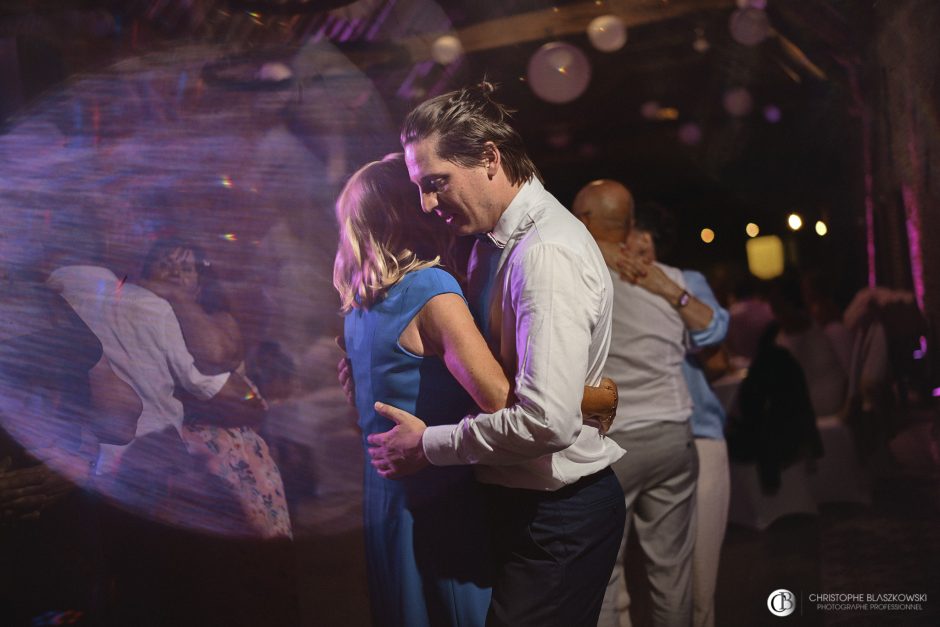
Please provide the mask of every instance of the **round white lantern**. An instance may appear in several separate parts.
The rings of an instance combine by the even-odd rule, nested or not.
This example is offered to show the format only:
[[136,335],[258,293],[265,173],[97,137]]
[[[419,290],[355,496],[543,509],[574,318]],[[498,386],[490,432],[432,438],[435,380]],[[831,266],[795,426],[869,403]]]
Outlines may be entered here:
[[592,45],[598,50],[605,52],[613,52],[623,47],[627,40],[627,29],[622,19],[614,15],[605,15],[596,18],[591,21],[587,28],[587,35]]
[[534,53],[529,62],[527,73],[529,86],[537,96],[545,101],[558,104],[570,102],[580,96],[586,89],[590,81],[591,67],[586,55],[578,47],[562,42],[551,42],[542,46]]
[[435,40],[431,47],[431,56],[434,61],[442,65],[449,65],[458,59],[461,55],[463,51],[461,42],[456,36],[450,35],[443,35]]

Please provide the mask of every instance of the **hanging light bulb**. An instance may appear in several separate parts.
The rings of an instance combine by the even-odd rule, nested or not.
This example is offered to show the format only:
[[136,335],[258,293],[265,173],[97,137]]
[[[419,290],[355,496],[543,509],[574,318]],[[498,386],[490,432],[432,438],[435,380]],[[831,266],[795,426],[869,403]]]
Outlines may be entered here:
[[704,28],[698,26],[695,30],[696,36],[693,42],[692,46],[695,51],[699,53],[706,53],[710,48],[710,44],[706,38],[704,32]]
[[732,14],[728,24],[733,39],[744,46],[754,46],[760,43],[770,35],[772,29],[766,13],[762,9],[751,7],[735,10]]
[[753,106],[753,99],[749,91],[743,87],[736,87],[728,90],[724,93],[723,100],[723,104],[726,111],[731,115],[735,117],[743,117],[749,114]]

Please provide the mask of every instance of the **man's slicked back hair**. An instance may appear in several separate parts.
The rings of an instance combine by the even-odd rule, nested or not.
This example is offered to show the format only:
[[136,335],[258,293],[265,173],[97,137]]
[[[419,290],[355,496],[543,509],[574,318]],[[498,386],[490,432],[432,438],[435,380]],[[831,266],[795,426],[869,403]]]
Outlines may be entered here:
[[402,146],[437,135],[437,156],[463,167],[474,167],[483,163],[486,151],[485,142],[493,142],[501,154],[502,167],[509,181],[514,185],[522,184],[534,177],[543,180],[535,165],[526,153],[521,136],[510,124],[512,110],[490,98],[497,88],[485,80],[479,84],[447,93],[425,101],[413,109],[402,124],[401,141]]

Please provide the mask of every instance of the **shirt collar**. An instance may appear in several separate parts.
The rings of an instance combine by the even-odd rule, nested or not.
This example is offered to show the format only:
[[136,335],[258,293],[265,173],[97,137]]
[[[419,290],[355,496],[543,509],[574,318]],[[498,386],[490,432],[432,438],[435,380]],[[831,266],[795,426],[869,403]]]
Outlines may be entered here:
[[544,188],[539,180],[534,176],[522,185],[516,195],[501,216],[493,230],[482,235],[499,248],[505,248],[511,237],[534,204],[544,192]]

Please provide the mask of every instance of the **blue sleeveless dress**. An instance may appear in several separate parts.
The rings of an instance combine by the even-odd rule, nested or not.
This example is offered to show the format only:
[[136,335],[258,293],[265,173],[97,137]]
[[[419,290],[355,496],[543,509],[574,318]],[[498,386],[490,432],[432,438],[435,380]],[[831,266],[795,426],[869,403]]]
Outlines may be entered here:
[[[366,452],[364,475],[364,529],[373,625],[398,627],[483,626],[490,600],[491,565],[484,498],[469,466],[429,467],[403,480],[382,479],[371,465]],[[476,408],[469,396],[449,373],[441,359],[414,355],[399,345],[400,334],[429,299],[443,293],[463,294],[455,279],[441,268],[427,268],[410,273],[388,291],[384,299],[369,309],[354,309],[345,317],[345,339],[356,388],[356,401],[365,449],[367,435],[389,431],[395,424],[373,411],[374,401],[382,401],[418,416],[428,424],[452,424]]]

